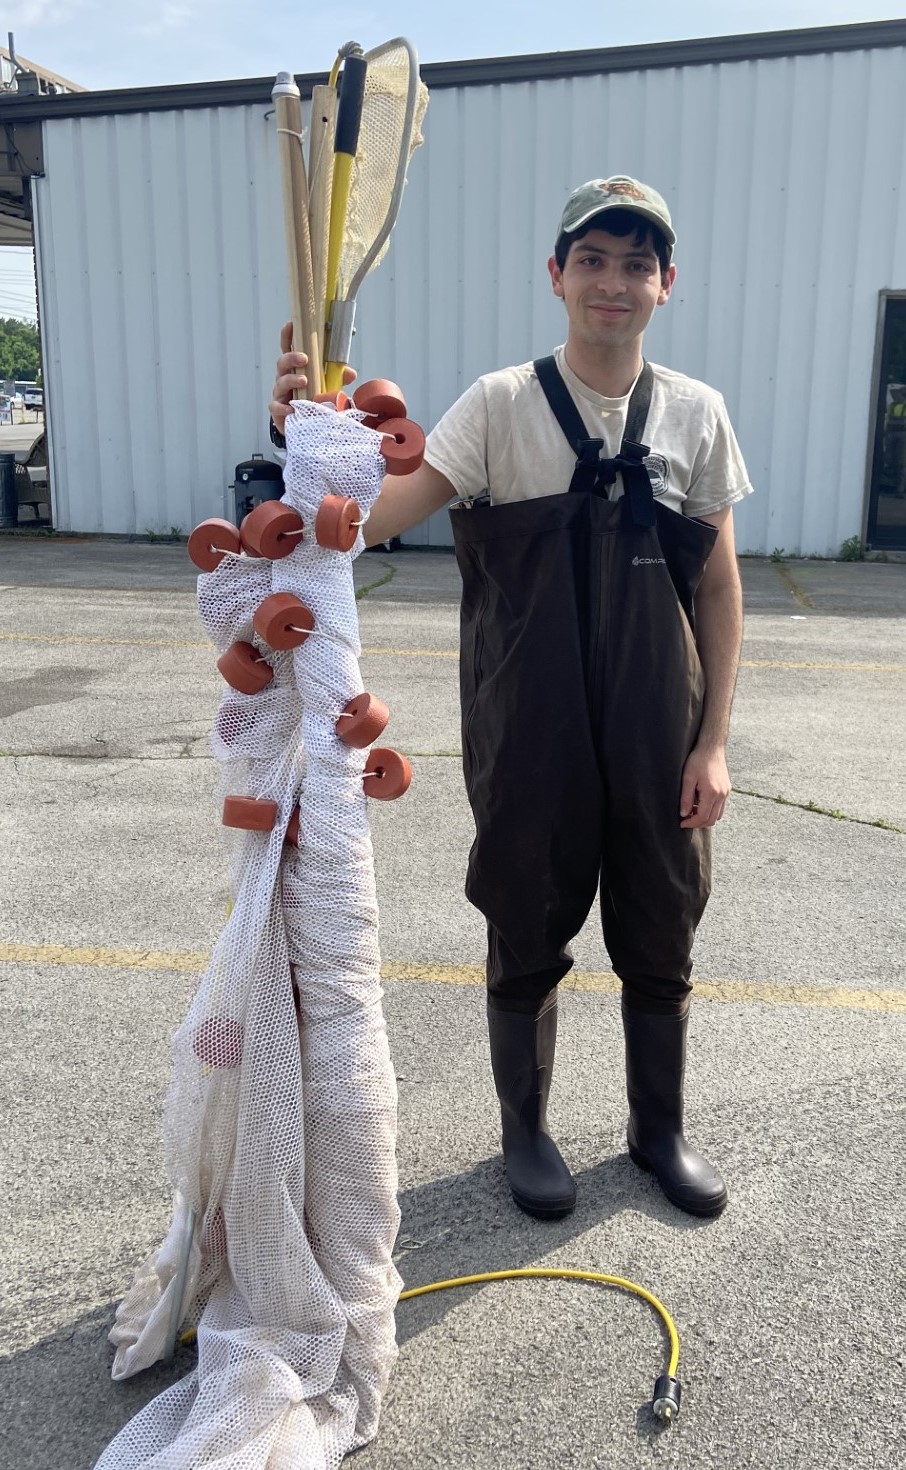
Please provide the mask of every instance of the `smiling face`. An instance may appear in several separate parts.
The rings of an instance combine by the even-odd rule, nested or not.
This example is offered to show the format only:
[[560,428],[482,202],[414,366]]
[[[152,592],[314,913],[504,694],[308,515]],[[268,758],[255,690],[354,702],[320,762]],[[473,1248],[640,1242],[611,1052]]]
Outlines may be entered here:
[[562,271],[553,256],[548,263],[555,295],[564,299],[569,321],[569,340],[588,348],[610,351],[639,345],[656,307],[667,302],[675,276],[675,268],[671,263],[663,275],[656,251],[647,235],[640,244],[638,236],[619,237],[595,227],[570,245]]

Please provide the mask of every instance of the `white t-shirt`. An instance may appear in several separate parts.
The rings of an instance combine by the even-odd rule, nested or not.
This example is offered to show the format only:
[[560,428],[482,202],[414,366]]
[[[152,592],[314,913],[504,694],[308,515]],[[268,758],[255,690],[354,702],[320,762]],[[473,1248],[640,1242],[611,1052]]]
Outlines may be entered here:
[[[492,504],[567,492],[577,458],[552,412],[530,362],[482,376],[457,401],[428,436],[425,458],[451,481],[459,498],[470,499],[489,490]],[[667,506],[688,516],[710,515],[744,498],[753,490],[720,393],[705,384],[653,363],[653,387],[643,441],[651,447],[647,463],[655,495]],[[616,457],[623,437],[630,394],[611,399],[594,392],[569,369],[562,346],[555,350],[555,360],[591,438],[604,439],[603,457]],[[623,493],[620,476],[610,495],[614,499]]]

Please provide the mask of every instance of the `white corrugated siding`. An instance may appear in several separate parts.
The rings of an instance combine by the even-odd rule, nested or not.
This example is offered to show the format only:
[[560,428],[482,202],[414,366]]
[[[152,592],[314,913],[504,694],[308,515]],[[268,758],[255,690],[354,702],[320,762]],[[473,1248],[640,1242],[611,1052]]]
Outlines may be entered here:
[[199,518],[231,509],[227,488],[236,462],[265,447],[261,432],[276,353],[275,330],[282,317],[282,235],[271,155],[274,140],[261,107],[64,119],[45,128],[45,179],[39,183],[37,231],[41,238],[42,315],[52,436],[56,525],[65,529],[125,533],[190,528]]
[[[551,296],[545,265],[564,197],[582,179],[623,171],[656,184],[670,203],[679,236],[677,286],[647,336],[647,355],[719,387],[725,396],[758,493],[736,512],[740,549],[828,554],[861,528],[878,290],[906,287],[906,56],[902,47],[435,91],[389,258],[361,291],[356,358],[361,374],[396,377],[408,392],[411,415],[429,426],[479,373],[546,352],[565,334],[562,306]],[[46,178],[38,190],[41,266],[58,527],[127,533],[182,526],[230,508],[229,484],[236,461],[267,447],[265,413],[285,296],[274,137],[263,106],[52,122],[45,125]],[[439,515],[407,540],[448,542],[447,517]]]

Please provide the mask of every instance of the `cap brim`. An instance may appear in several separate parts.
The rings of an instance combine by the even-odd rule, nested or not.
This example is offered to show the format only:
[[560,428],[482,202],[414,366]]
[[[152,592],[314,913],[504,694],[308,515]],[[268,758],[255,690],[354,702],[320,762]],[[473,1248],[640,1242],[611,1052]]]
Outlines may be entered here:
[[575,232],[590,220],[610,210],[617,209],[639,215],[661,231],[672,250],[676,243],[676,235],[672,228],[653,210],[633,202],[625,202],[622,198],[590,208],[575,222],[570,224],[569,229],[562,229],[558,238],[562,238],[563,234]]

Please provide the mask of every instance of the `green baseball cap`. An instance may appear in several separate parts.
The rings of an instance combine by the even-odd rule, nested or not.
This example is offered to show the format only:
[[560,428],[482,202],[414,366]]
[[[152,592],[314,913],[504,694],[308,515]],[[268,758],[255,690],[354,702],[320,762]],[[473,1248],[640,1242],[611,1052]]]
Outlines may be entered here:
[[557,241],[562,235],[575,231],[594,217],[610,209],[619,209],[636,213],[660,229],[672,250],[677,241],[667,204],[660,194],[652,188],[628,176],[614,176],[607,179],[591,180],[581,185],[572,192],[565,206],[558,230]]

